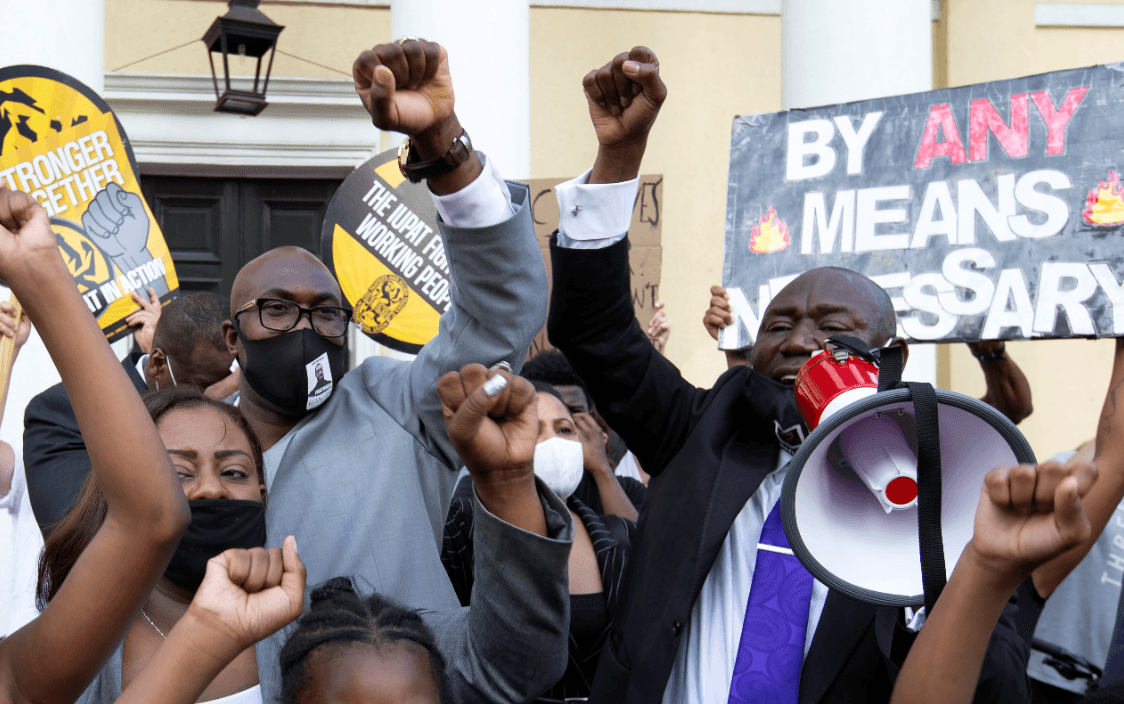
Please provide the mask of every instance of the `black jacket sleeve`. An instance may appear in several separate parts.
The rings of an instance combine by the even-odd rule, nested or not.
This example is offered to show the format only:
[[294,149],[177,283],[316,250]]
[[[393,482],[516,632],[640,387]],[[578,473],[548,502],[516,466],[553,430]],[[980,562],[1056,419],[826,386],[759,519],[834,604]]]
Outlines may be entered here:
[[584,380],[602,416],[637,455],[646,472],[657,476],[683,445],[705,410],[708,392],[686,382],[677,368],[653,347],[635,317],[631,296],[628,239],[602,249],[571,249],[558,246],[556,235],[551,241],[553,288],[547,329],[550,343],[562,351]]

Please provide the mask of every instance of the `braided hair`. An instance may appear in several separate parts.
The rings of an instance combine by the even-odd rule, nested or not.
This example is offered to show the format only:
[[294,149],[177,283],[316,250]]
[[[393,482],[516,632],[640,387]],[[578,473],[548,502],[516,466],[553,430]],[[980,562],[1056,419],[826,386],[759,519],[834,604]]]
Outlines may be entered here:
[[412,642],[424,648],[429,656],[430,668],[435,678],[442,704],[450,703],[445,660],[437,648],[435,637],[415,610],[406,608],[375,592],[365,599],[356,590],[350,578],[337,576],[312,590],[309,608],[299,620],[297,628],[288,638],[280,654],[282,681],[281,702],[292,704],[300,698],[308,683],[311,655],[322,646],[346,647],[350,644],[365,644],[379,649],[400,642]]

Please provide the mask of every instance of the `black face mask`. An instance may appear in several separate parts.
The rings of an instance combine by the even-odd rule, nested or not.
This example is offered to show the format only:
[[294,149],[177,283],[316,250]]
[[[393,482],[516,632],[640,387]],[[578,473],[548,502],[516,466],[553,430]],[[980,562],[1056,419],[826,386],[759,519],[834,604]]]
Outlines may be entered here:
[[191,520],[164,574],[167,579],[180,588],[193,593],[198,589],[203,580],[208,560],[227,550],[234,548],[246,549],[265,546],[266,537],[265,508],[262,502],[228,499],[202,499],[189,501]]
[[280,335],[257,340],[247,339],[236,326],[245,354],[242,372],[251,388],[275,411],[286,417],[299,418],[323,404],[333,392],[335,385],[345,372],[346,349],[310,329],[295,330]]

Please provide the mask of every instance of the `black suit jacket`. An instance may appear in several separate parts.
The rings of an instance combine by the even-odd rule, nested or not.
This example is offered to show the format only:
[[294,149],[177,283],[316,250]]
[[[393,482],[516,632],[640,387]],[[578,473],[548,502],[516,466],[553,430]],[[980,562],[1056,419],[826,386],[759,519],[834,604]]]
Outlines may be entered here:
[[[66,390],[61,383],[49,388],[32,399],[26,408],[24,422],[24,460],[28,493],[34,515],[45,539],[54,525],[63,518],[73,505],[91,468],[91,462]],[[132,353],[121,363],[138,393],[145,394],[148,390],[144,378],[136,371],[136,365],[143,353]]]
[[[655,351],[635,319],[629,283],[628,239],[603,250],[562,249],[552,241],[553,289],[548,328],[550,342],[564,353],[582,376],[606,422],[622,436],[652,477],[639,523],[622,595],[623,607],[601,659],[591,700],[604,703],[647,704],[661,700],[693,605],[734,520],[765,477],[776,468],[781,431],[800,421],[791,389],[742,366],[727,371],[709,391],[691,386],[667,359]],[[801,674],[800,704],[888,702],[896,674],[913,638],[901,627],[899,609],[873,607],[832,591],[828,597]],[[1029,632],[1018,632],[1019,609],[1014,596],[991,640],[976,702],[1029,702],[1026,661],[1029,656]],[[1040,604],[1024,605],[1023,618],[1036,617]]]

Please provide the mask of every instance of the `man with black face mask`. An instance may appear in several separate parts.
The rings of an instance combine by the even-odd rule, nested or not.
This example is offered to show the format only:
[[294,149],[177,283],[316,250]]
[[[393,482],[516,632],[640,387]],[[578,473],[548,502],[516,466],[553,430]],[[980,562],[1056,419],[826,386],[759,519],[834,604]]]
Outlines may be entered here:
[[[340,575],[358,578],[380,593],[422,611],[449,665],[450,686],[454,702],[502,702],[529,699],[548,688],[565,670],[568,602],[565,573],[572,526],[565,508],[540,491],[549,535],[534,535],[497,519],[488,501],[503,492],[502,481],[475,486],[490,531],[502,531],[506,555],[520,564],[540,565],[534,581],[513,583],[510,618],[475,643],[466,621],[455,613],[460,604],[438,557],[443,526],[460,462],[446,432],[434,384],[441,375],[472,362],[490,366],[505,361],[517,370],[546,315],[546,272],[533,231],[527,187],[499,179],[492,163],[473,152],[453,110],[453,93],[446,51],[437,44],[411,39],[365,51],[354,64],[355,86],[377,127],[410,135],[404,175],[426,178],[440,216],[439,226],[455,281],[450,309],[441,317],[438,335],[410,363],[374,356],[345,375],[346,343],[351,313],[333,276],[311,253],[293,246],[274,249],[246,264],[235,279],[224,336],[242,371],[239,406],[262,441],[269,501],[266,512],[268,546],[277,546],[286,535],[295,535],[312,585]],[[280,693],[278,655],[283,639],[275,636],[257,645],[262,694],[270,702]]]

